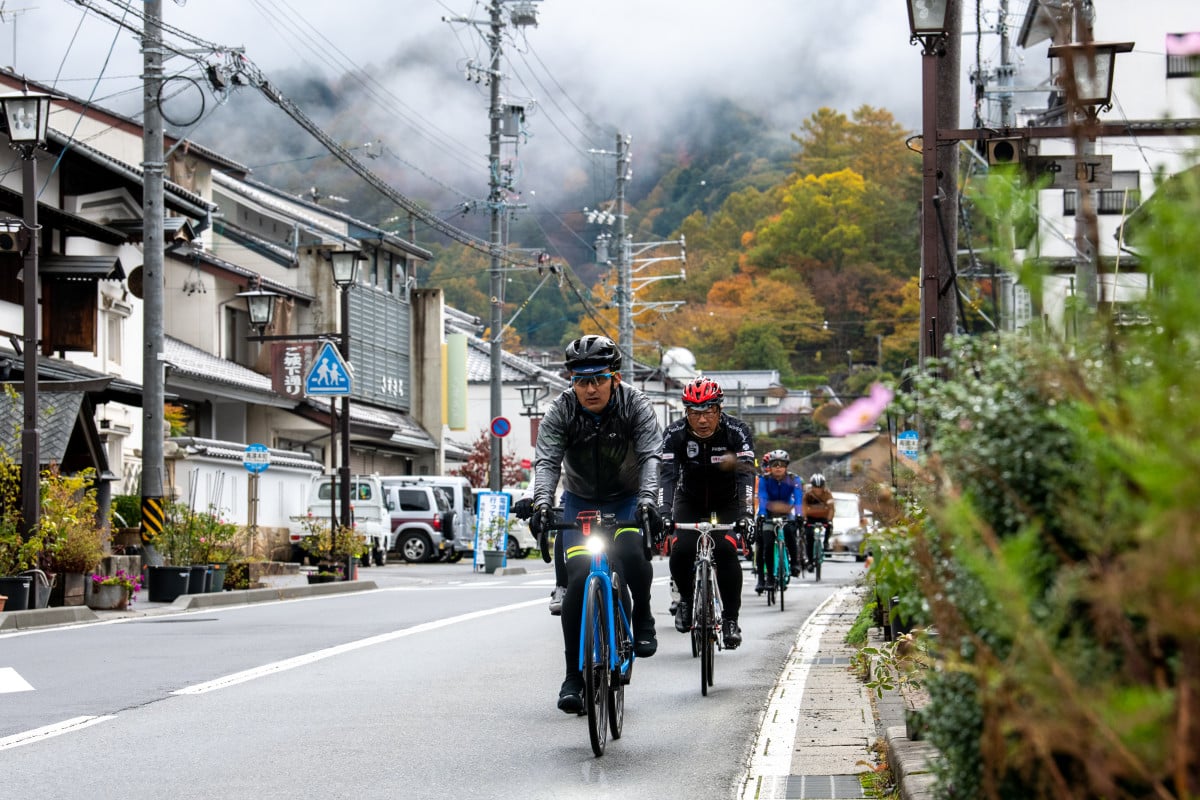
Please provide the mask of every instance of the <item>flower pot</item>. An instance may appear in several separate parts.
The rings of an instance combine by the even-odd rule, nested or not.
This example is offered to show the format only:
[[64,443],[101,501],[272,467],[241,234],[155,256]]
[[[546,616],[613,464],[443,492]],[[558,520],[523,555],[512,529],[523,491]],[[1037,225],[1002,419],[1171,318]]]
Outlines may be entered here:
[[307,576],[307,581],[309,584],[330,583],[337,581],[337,575],[333,574],[327,574],[309,573]]
[[21,574],[31,578],[31,584],[29,592],[29,602],[27,608],[32,609],[42,609],[48,607],[52,585],[51,579],[41,569],[30,569]]
[[189,567],[171,566],[146,566],[148,598],[149,602],[172,602],[181,595],[187,593],[191,571]]
[[71,572],[63,572],[57,574],[50,592],[49,603],[50,607],[81,606],[85,605],[85,589],[88,576],[83,573]]
[[488,550],[484,552],[484,565],[486,573],[492,574],[504,565],[505,551],[499,550]]
[[206,593],[211,583],[211,569],[206,565],[194,565],[190,567],[190,575],[187,590],[187,594],[199,594]]
[[7,598],[5,611],[20,611],[30,608],[29,602],[32,579],[29,575],[0,577],[0,594],[4,594]]
[[223,591],[226,574],[226,564],[210,564],[211,578],[209,589],[210,592],[219,592]]
[[124,610],[128,607],[129,592],[123,585],[97,585],[93,586],[87,600],[88,608],[99,610]]
[[6,600],[7,602],[7,597],[3,595],[0,595],[0,612],[4,611]]

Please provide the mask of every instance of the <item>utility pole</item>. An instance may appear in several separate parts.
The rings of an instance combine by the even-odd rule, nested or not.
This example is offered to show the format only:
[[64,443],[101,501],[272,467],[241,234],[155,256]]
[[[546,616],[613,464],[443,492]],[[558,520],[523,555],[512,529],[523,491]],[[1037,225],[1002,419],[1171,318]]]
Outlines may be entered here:
[[[491,305],[490,338],[490,416],[493,420],[502,416],[502,380],[503,280],[501,268],[502,242],[502,216],[504,209],[500,171],[502,109],[500,80],[501,38],[503,27],[501,0],[490,0],[490,33],[488,39],[490,48],[489,163],[490,269],[490,301]],[[492,432],[490,454],[489,487],[492,491],[500,491],[502,487],[502,461],[503,439]]]
[[141,535],[149,564],[162,564],[153,546],[154,540],[162,531],[164,520],[164,366],[162,361],[164,313],[164,136],[162,115],[158,103],[163,79],[162,0],[145,0],[145,20],[142,41],[144,62],[143,207],[143,289],[144,337],[143,350],[142,509]]
[[[1096,213],[1100,192],[1090,187],[1084,172],[1080,172],[1076,196],[1074,228],[1075,270],[1075,292],[1084,309],[1095,311],[1098,306],[1098,223]],[[1067,124],[1074,128],[1075,152],[1082,161],[1089,161],[1096,151],[1096,127],[1099,119],[1094,111],[1081,112],[1074,97],[1068,97],[1066,105],[1068,117]],[[1073,31],[1072,42],[1089,43],[1093,41],[1092,24],[1093,7],[1087,3],[1085,8],[1075,4],[1071,19],[1067,23]]]
[[630,155],[629,148],[631,137],[618,133],[616,139],[617,149],[616,178],[615,233],[617,252],[618,285],[617,292],[619,349],[622,355],[623,368],[633,375],[633,330],[632,309],[633,297],[631,285],[632,256],[630,243],[631,237],[626,230],[625,190],[630,173],[629,168]]

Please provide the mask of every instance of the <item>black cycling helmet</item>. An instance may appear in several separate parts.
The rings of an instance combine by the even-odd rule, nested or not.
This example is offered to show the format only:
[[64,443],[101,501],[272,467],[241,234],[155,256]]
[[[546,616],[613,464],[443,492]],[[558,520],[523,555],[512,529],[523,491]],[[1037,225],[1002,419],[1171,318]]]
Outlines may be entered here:
[[566,346],[564,353],[565,367],[572,372],[588,374],[606,371],[615,372],[621,370],[622,360],[621,354],[615,342],[606,336],[598,335],[586,335],[575,340]]

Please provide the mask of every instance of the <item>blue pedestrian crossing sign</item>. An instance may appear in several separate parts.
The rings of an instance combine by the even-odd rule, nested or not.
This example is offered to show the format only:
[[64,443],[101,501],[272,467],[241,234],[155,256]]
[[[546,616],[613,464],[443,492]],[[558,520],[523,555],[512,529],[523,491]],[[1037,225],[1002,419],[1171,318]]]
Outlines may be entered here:
[[347,396],[351,394],[351,375],[346,363],[332,342],[326,341],[314,359],[305,381],[305,395],[310,396]]

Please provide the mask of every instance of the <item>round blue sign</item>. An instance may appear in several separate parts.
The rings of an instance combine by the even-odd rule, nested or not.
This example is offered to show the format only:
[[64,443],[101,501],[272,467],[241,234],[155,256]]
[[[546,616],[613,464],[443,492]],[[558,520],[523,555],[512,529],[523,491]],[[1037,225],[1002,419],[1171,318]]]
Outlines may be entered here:
[[504,417],[496,417],[491,422],[490,428],[493,435],[499,438],[507,436],[511,431],[512,426],[509,420]]
[[245,450],[243,464],[248,471],[253,474],[259,474],[266,470],[270,465],[270,457],[268,448],[262,444],[249,444]]

